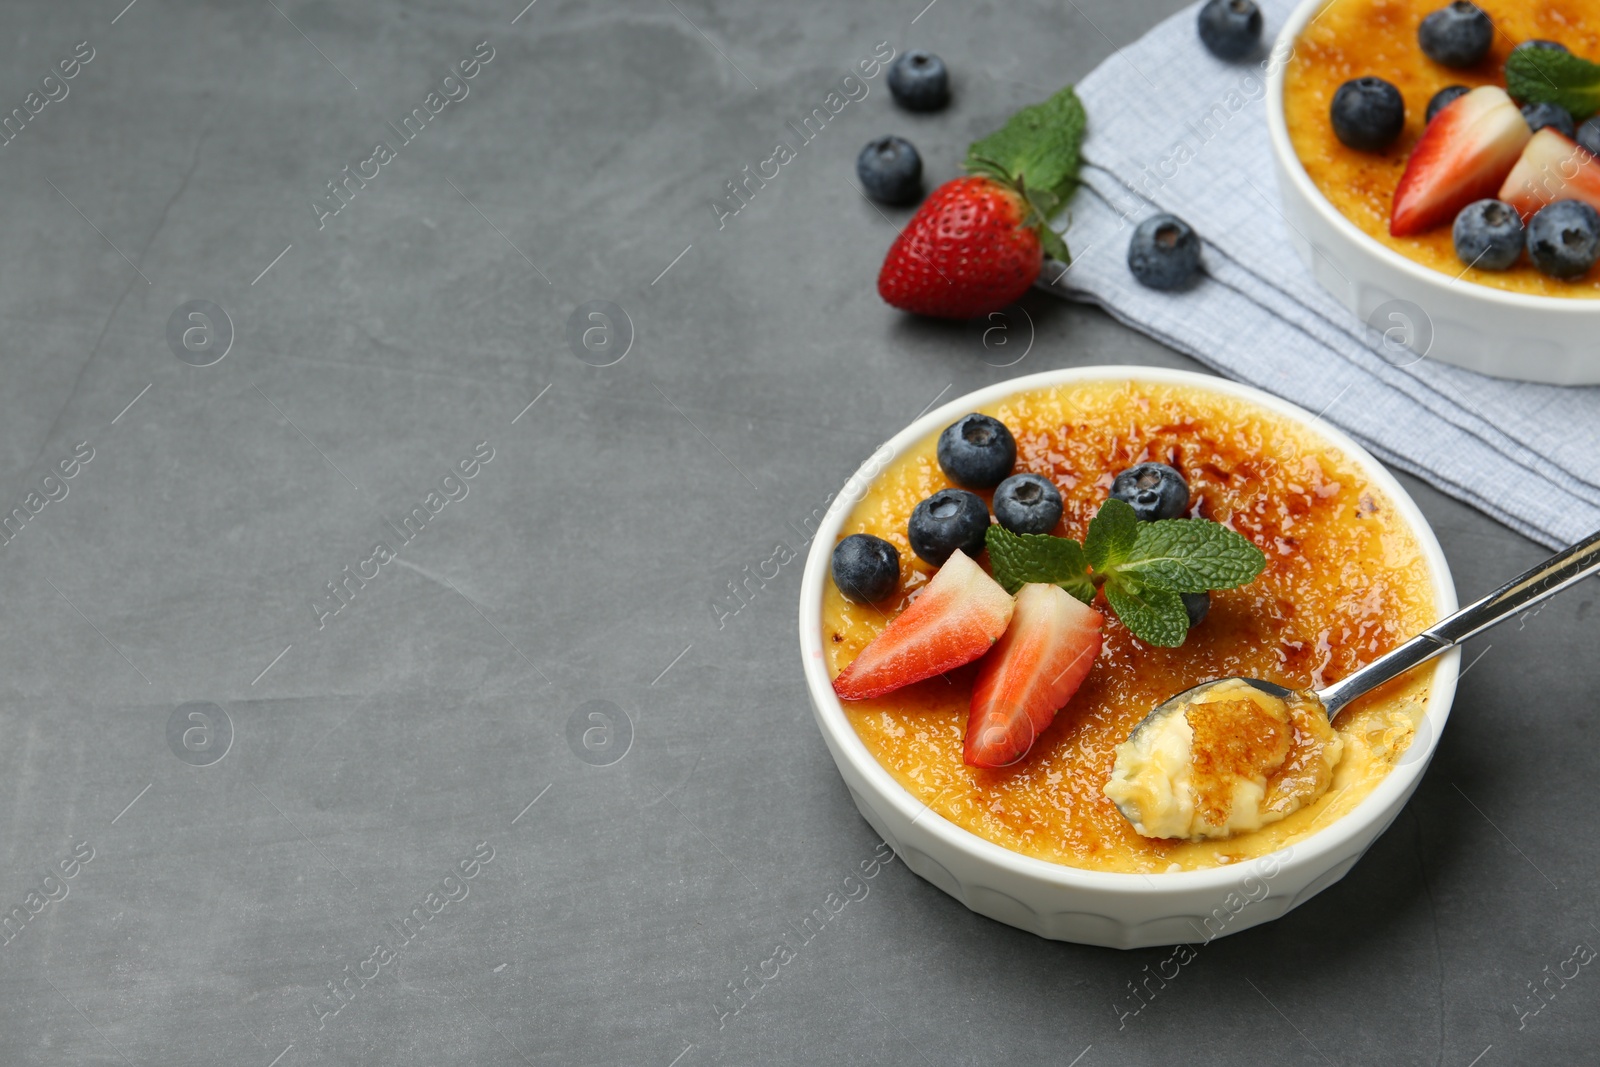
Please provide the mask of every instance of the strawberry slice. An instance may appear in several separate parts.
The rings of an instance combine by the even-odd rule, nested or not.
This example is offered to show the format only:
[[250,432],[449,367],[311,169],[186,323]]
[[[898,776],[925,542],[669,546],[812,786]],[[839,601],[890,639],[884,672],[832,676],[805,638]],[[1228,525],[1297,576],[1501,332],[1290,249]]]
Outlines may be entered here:
[[971,700],[964,755],[966,764],[989,768],[1005,767],[1021,759],[1087,677],[1101,648],[1103,616],[1056,585],[1027,584],[1017,593],[1013,618],[1003,637],[981,665]]
[[1015,606],[1011,596],[962,551],[954,552],[914,601],[881,632],[834,681],[834,690],[842,699],[857,700],[878,696],[970,663],[984,655],[1006,630]]
[[1600,210],[1600,161],[1585,149],[1552,128],[1545,127],[1533,135],[1499,191],[1499,198],[1515,207],[1525,221],[1547,204],[1561,199],[1578,199]]
[[1414,148],[1394,195],[1390,226],[1391,236],[1410,236],[1452,221],[1462,208],[1477,200],[1494,196],[1532,136],[1528,124],[1503,88],[1482,86],[1456,99],[1438,113]]

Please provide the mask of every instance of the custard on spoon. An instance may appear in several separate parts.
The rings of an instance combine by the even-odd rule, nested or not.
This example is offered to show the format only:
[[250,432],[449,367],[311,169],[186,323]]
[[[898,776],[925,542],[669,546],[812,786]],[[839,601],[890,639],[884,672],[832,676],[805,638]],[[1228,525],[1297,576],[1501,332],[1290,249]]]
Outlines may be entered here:
[[1326,793],[1342,753],[1342,742],[1330,722],[1349,701],[1600,570],[1600,532],[1559,553],[1339,681],[1319,691],[1293,690],[1267,681],[1235,677],[1206,682],[1177,695],[1151,712],[1116,749],[1115,765],[1103,791],[1142,836],[1156,838],[1216,839],[1253,831],[1287,816]]
[[1117,750],[1116,766],[1104,790],[1142,836],[1162,838],[1223,838],[1255,830],[1287,816],[1327,790],[1344,747],[1315,694],[1263,688],[1249,680],[1232,678],[1197,686],[1156,709]]

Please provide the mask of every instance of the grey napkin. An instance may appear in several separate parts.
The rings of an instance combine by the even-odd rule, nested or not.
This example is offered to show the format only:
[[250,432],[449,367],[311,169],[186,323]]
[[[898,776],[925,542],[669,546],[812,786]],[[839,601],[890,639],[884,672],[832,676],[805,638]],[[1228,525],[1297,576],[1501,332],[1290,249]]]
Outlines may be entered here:
[[[1061,223],[1075,259],[1065,273],[1048,263],[1040,286],[1067,297],[1098,303],[1116,318],[1227,375],[1291,400],[1351,433],[1376,454],[1549,546],[1568,544],[1600,528],[1600,388],[1534,385],[1490,378],[1396,350],[1321,289],[1290,247],[1273,173],[1264,100],[1266,54],[1236,64],[1217,60],[1199,44],[1195,6],[1174,16],[1100,65],[1077,87],[1089,116],[1083,183]],[[1191,290],[1170,294],[1143,289],[1125,265],[1128,240],[1137,222],[1162,209],[1183,217],[1203,237],[1205,278]],[[1294,6],[1293,0],[1260,0],[1269,42]]]

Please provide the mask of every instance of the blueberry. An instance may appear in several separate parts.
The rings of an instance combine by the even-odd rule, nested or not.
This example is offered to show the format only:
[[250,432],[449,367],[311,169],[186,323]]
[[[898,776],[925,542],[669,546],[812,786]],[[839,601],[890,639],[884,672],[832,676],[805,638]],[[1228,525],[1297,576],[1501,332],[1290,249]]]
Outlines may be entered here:
[[908,533],[911,547],[918,557],[935,566],[942,566],[958,548],[973,559],[984,549],[986,532],[990,523],[988,510],[983,500],[975,494],[959,489],[944,489],[918,503],[913,511],[908,524]]
[[1570,112],[1556,104],[1550,103],[1529,103],[1522,106],[1521,111],[1525,120],[1534,132],[1549,126],[1569,138],[1575,138],[1575,124]]
[[1187,286],[1199,271],[1201,243],[1197,235],[1184,221],[1170,214],[1159,214],[1146,219],[1136,227],[1127,250],[1128,265],[1136,280],[1146,287],[1159,290],[1175,290]]
[[860,603],[872,603],[882,600],[897,587],[899,578],[899,553],[893,544],[864,532],[847,536],[837,544],[832,555],[831,570],[835,585],[847,599]]
[[1385,150],[1397,139],[1404,127],[1404,102],[1399,90],[1389,82],[1373,76],[1365,76],[1345,82],[1335,93],[1331,107],[1331,120],[1335,134],[1342,143],[1357,150],[1377,152]]
[[1506,270],[1516,263],[1524,247],[1524,228],[1517,210],[1510,205],[1495,199],[1483,199],[1468,205],[1457,215],[1453,228],[1454,247],[1458,258],[1465,264],[1487,270]]
[[962,417],[942,431],[937,444],[937,459],[942,471],[956,484],[969,488],[993,488],[1010,474],[1016,458],[1016,445],[1013,436],[1003,423],[987,415],[973,413]]
[[1544,207],[1535,214],[1527,225],[1526,243],[1530,257],[1537,268],[1545,274],[1562,279],[1576,278],[1586,273],[1600,256],[1600,215],[1588,204],[1574,200],[1559,200]]
[[1201,592],[1197,593],[1181,593],[1180,596],[1183,601],[1189,620],[1188,624],[1191,629],[1201,623],[1208,613],[1210,605],[1210,597],[1209,592]]
[[1517,45],[1513,51],[1528,48],[1532,48],[1566,52],[1570,51],[1566,46],[1558,42],[1544,39],[1530,39]]
[[902,205],[915,202],[921,194],[922,163],[916,149],[908,141],[896,136],[883,136],[870,142],[861,150],[856,163],[856,173],[869,197],[887,204]]
[[1186,511],[1191,496],[1188,485],[1181,472],[1166,464],[1147,461],[1116,474],[1109,496],[1129,502],[1140,521],[1153,521],[1178,518]]
[[1259,45],[1262,29],[1262,15],[1256,4],[1250,0],[1209,0],[1199,11],[1198,25],[1200,40],[1212,54],[1224,60],[1238,60],[1252,53]]
[[1426,16],[1419,25],[1418,38],[1422,51],[1430,58],[1446,67],[1463,68],[1475,66],[1485,58],[1492,43],[1494,28],[1489,16],[1476,5],[1465,0],[1457,0],[1449,5]]
[[1466,86],[1458,85],[1452,85],[1439,90],[1430,100],[1425,111],[1425,121],[1430,123],[1439,111],[1456,99],[1470,91]]
[[1600,114],[1585,121],[1577,127],[1574,138],[1578,144],[1593,154],[1600,155]]
[[1060,492],[1052,482],[1036,474],[1022,473],[1009,477],[1000,483],[993,496],[993,506],[995,517],[1002,526],[1014,533],[1023,534],[1048,534],[1054,529],[1062,514],[1063,508]]
[[937,55],[919,49],[906,52],[891,64],[887,77],[888,86],[895,101],[903,107],[915,111],[928,111],[939,110],[947,105],[950,97],[948,73],[944,63]]

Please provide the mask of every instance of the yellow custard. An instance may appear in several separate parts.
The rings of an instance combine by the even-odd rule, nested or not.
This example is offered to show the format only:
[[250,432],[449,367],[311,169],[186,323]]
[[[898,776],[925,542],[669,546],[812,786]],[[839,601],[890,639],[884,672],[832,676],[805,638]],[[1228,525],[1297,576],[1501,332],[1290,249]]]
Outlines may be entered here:
[[[1317,800],[1260,830],[1218,841],[1172,841],[1141,837],[1102,792],[1115,760],[1115,748],[1153,707],[1200,681],[1229,676],[1257,677],[1296,689],[1329,684],[1438,620],[1429,567],[1408,525],[1353,461],[1312,432],[1247,400],[1191,386],[1104,381],[1033,390],[980,410],[1005,422],[1018,442],[1017,470],[1048,476],[1062,492],[1065,513],[1056,533],[1081,538],[1117,472],[1147,459],[1170,463],[1186,475],[1192,491],[1191,514],[1226,523],[1264,549],[1268,566],[1248,587],[1212,593],[1210,614],[1179,649],[1155,648],[1133,638],[1099,599],[1095,606],[1107,615],[1103,650],[1085,683],[1020,763],[1002,770],[979,770],[962,762],[974,665],[876,699],[844,703],[845,713],[870,753],[911,793],[954,824],[1022,854],[1086,869],[1150,873],[1211,867],[1273,852],[1347,813],[1386,775],[1411,741],[1426,704],[1434,667],[1422,668],[1345,708],[1335,723],[1343,749],[1329,790]],[[871,485],[838,534],[870,533],[896,544],[902,559],[901,589],[890,601],[874,606],[847,602],[829,581],[823,595],[821,634],[832,677],[844,669],[935,570],[911,553],[905,527],[915,503],[950,484],[936,463],[936,433],[895,458]]]
[[[1332,0],[1301,34],[1285,70],[1284,102],[1286,123],[1295,151],[1313,183],[1346,218],[1379,242],[1419,264],[1461,279],[1518,293],[1563,297],[1600,297],[1600,269],[1575,280],[1559,280],[1541,273],[1524,258],[1507,272],[1468,268],[1456,256],[1449,224],[1412,237],[1390,237],[1388,230],[1393,195],[1414,146],[1424,131],[1426,107],[1434,93],[1448,85],[1505,85],[1503,65],[1514,45],[1535,38],[1558,41],[1580,56],[1600,57],[1600,0],[1476,0],[1498,28],[1489,56],[1474,69],[1450,69],[1432,61],[1420,50],[1416,30],[1423,17],[1442,6],[1442,0]],[[1394,83],[1405,100],[1406,124],[1401,137],[1384,153],[1368,153],[1346,147],[1334,134],[1329,116],[1333,95],[1342,83],[1369,74]]]

